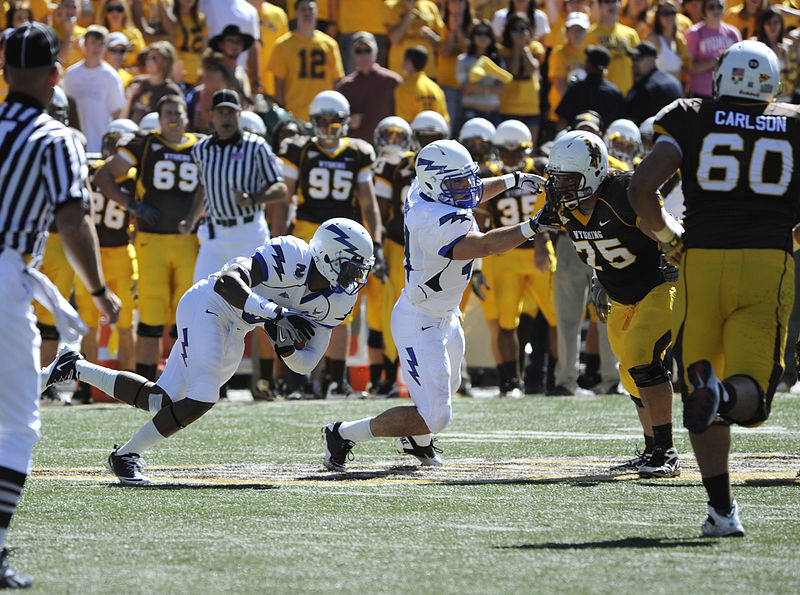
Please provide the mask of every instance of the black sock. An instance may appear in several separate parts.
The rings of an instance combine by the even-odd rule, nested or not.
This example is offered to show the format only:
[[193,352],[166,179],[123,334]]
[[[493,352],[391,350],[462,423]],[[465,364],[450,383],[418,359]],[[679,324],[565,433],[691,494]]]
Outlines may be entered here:
[[551,354],[548,354],[548,363],[546,373],[546,389],[549,390],[553,389],[555,386],[555,371],[558,359]]
[[653,426],[654,440],[654,444],[669,450],[673,445],[672,423],[668,423],[663,425]]
[[502,362],[498,367],[501,379],[504,382],[508,381],[517,377],[516,368],[517,370],[517,362],[515,361]]
[[370,382],[374,388],[380,381],[382,376],[383,370],[383,363],[377,364],[369,364],[369,370]]
[[8,529],[11,519],[16,509],[27,476],[23,474],[5,467],[0,467],[0,501],[4,505],[0,512],[0,528]]
[[728,473],[724,473],[713,477],[703,478],[703,484],[709,497],[708,503],[720,513],[726,513],[730,510],[731,504],[730,482]]
[[274,359],[270,358],[270,359],[259,358],[259,368],[260,378],[270,381],[272,380],[274,376],[273,369]]
[[649,436],[646,434],[644,434],[645,444],[645,449],[644,453],[648,454],[652,453],[655,442],[654,438],[653,436]]
[[599,368],[600,362],[599,354],[588,354],[587,352],[586,356],[585,374],[588,376],[594,376],[598,375]]
[[151,381],[155,381],[156,377],[157,364],[148,364],[136,363],[135,369],[136,373],[146,378]]
[[341,383],[345,378],[346,361],[342,360],[327,358],[327,369],[330,377],[330,381],[333,382]]
[[396,382],[397,372],[398,360],[393,361],[384,355],[383,359],[383,363],[384,373],[386,379],[392,382]]

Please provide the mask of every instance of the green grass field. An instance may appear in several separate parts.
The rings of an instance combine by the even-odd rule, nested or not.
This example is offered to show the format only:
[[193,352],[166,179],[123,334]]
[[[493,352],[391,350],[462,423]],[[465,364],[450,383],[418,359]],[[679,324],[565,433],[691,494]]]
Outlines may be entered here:
[[[379,439],[357,445],[349,474],[323,472],[320,428],[325,422],[371,416],[398,401],[222,403],[185,431],[162,443],[145,456],[154,485],[147,488],[122,488],[102,465],[113,443],[126,441],[149,416],[121,405],[43,409],[43,438],[34,451],[34,467],[7,542],[13,547],[12,566],[35,576],[35,591],[58,593],[415,593],[797,593],[800,589],[800,450],[800,397],[777,395],[771,419],[757,430],[734,430],[733,480],[747,535],[744,539],[710,540],[699,537],[705,513],[705,495],[684,429],[676,429],[676,444],[683,456],[683,474],[672,480],[648,480],[607,474],[608,465],[628,457],[643,443],[630,399],[616,396],[590,398],[456,399],[453,420],[439,440],[446,463],[441,469],[420,468],[394,451],[394,441]],[[679,398],[674,412],[680,420]]]

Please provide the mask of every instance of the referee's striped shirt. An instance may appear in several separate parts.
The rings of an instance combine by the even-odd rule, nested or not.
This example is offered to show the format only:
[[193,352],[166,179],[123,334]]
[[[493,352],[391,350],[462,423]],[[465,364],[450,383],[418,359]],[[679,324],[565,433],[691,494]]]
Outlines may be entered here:
[[245,217],[263,209],[263,205],[241,207],[236,202],[233,189],[249,193],[258,192],[275,183],[284,181],[271,147],[263,137],[242,130],[238,135],[229,141],[220,141],[215,134],[196,143],[192,149],[192,156],[200,169],[200,179],[205,191],[204,203],[206,214],[214,220],[228,220],[239,217]]
[[58,207],[72,200],[81,200],[88,206],[89,195],[86,186],[88,171],[84,149],[73,133],[68,128],[45,113],[40,103],[31,96],[12,92],[0,107],[0,249],[11,249],[24,254],[33,254],[37,263],[43,253],[48,227]]

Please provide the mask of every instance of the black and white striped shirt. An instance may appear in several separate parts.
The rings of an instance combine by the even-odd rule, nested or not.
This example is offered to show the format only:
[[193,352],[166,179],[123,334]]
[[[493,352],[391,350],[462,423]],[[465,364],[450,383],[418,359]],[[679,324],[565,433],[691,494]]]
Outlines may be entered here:
[[37,100],[27,95],[11,92],[0,108],[0,248],[33,254],[37,263],[42,255],[49,225],[58,207],[72,200],[81,200],[88,206],[89,195],[86,186],[88,171],[84,150],[77,138],[68,128],[45,113]]
[[263,205],[241,207],[236,202],[233,190],[251,193],[261,191],[275,183],[283,181],[281,170],[269,145],[263,137],[242,130],[241,134],[230,141],[219,141],[215,134],[194,144],[191,155],[200,168],[200,179],[205,191],[205,214],[215,220],[228,220],[239,217],[245,217],[263,209]]

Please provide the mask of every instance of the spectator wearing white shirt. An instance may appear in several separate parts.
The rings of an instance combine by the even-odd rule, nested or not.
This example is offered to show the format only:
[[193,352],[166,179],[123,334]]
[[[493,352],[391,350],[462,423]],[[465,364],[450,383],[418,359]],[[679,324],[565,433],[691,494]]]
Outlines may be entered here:
[[[237,25],[241,32],[252,36],[256,42],[250,51],[242,52],[238,59],[238,64],[257,76],[260,71],[260,20],[258,10],[245,0],[202,0],[201,6],[202,12],[205,16],[209,28],[208,39],[220,34],[227,25]],[[252,80],[254,92],[260,90],[260,81]]]
[[83,37],[85,58],[67,69],[64,79],[63,88],[66,94],[75,101],[80,120],[80,127],[87,140],[87,152],[100,153],[102,145],[102,137],[111,121],[117,118],[126,103],[122,81],[117,70],[106,62],[103,58],[109,34],[105,26],[91,25]]

